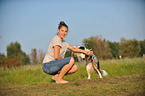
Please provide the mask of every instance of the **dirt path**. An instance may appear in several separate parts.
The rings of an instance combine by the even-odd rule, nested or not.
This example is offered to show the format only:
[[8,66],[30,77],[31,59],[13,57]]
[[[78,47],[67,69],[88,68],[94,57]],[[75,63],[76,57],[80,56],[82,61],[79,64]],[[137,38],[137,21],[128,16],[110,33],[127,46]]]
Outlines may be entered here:
[[125,77],[109,77],[101,79],[93,79],[89,80],[85,79],[81,80],[77,80],[69,81],[69,84],[55,84],[55,82],[48,82],[47,84],[43,84],[26,86],[17,87],[5,88],[0,88],[0,96],[89,96],[87,95],[94,96],[99,95],[99,96],[103,95],[104,96],[108,95],[108,96],[112,95],[113,96],[118,95],[122,96],[127,95],[139,96],[143,96],[145,93],[145,76],[129,76]]

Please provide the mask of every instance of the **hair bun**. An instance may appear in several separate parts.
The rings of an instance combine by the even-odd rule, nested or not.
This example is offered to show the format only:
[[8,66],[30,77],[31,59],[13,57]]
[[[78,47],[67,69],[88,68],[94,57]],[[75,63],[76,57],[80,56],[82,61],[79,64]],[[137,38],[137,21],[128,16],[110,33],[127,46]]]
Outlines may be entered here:
[[61,25],[65,24],[64,20],[63,22],[62,20],[59,25]]
[[62,21],[59,23],[58,29],[59,29],[63,26],[67,27],[68,29],[68,26],[64,23],[66,22]]

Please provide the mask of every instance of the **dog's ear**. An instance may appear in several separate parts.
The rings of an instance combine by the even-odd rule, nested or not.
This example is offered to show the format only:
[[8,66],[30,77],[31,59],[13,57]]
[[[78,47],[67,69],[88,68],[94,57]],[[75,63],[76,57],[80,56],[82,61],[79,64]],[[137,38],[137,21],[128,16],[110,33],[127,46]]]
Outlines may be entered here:
[[80,49],[85,50],[85,47],[81,46],[80,45]]
[[80,49],[85,50],[86,50],[85,46],[81,46],[83,45],[77,47]]

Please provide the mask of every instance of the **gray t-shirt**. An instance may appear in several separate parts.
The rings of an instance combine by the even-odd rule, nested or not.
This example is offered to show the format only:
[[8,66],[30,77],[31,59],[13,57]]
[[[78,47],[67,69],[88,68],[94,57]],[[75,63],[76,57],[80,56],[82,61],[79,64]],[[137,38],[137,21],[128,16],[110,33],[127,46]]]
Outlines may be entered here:
[[63,41],[60,40],[62,39],[57,36],[55,36],[51,41],[49,46],[48,49],[47,53],[44,58],[43,63],[47,63],[53,60],[55,60],[54,55],[54,46],[58,45],[59,47],[60,45],[60,51],[59,55],[63,58],[64,58],[66,51],[69,45],[66,41],[65,43],[65,40],[61,40]]

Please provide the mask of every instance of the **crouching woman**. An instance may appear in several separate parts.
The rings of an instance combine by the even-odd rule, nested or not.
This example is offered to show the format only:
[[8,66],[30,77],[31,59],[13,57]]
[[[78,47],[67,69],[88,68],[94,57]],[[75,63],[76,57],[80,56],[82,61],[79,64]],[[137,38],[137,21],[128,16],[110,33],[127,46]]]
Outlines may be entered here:
[[72,46],[67,43],[64,39],[64,37],[66,37],[68,30],[68,26],[62,21],[61,21],[58,27],[58,32],[56,36],[52,39],[49,45],[47,53],[45,56],[45,57],[43,61],[43,71],[48,74],[50,75],[54,75],[52,77],[52,79],[56,81],[56,83],[68,83],[68,81],[64,80],[63,79],[64,75],[66,75],[74,73],[78,70],[78,68],[76,64],[74,64],[75,61],[73,57],[74,56],[70,57],[64,58],[67,48],[68,49],[72,50],[74,52],[78,52],[85,53],[87,55],[93,54],[93,51],[86,52],[85,50],[80,49],[76,49]]

